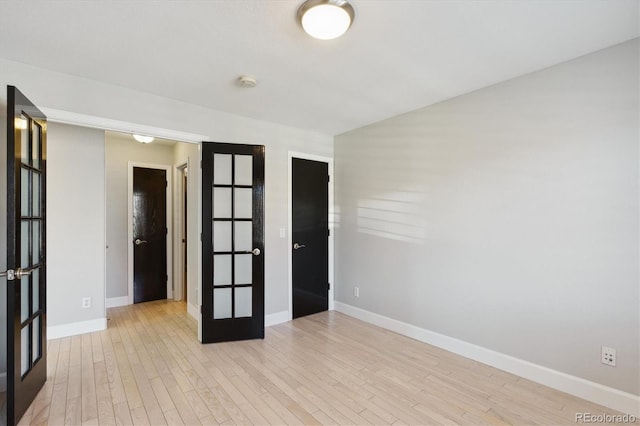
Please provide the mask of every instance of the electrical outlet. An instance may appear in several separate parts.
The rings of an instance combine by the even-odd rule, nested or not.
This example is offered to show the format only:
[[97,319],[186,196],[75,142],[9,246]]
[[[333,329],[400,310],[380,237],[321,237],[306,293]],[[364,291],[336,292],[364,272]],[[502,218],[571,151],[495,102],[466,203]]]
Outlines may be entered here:
[[354,287],[353,290],[354,297],[359,297],[359,287]]
[[604,346],[602,346],[601,351],[601,361],[603,364],[615,367],[616,365],[616,349]]
[[90,308],[91,306],[91,298],[89,297],[84,297],[86,298],[82,298],[82,308]]

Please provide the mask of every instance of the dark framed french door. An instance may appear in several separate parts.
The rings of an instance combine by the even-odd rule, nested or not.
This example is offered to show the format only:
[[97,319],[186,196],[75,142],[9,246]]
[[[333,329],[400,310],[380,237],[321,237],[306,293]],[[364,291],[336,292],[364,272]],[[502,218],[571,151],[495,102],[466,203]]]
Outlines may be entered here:
[[264,170],[265,146],[202,142],[202,281],[202,342],[207,343],[260,338],[264,338]]
[[7,281],[7,400],[6,420],[9,426],[18,422],[45,382],[47,373],[46,328],[46,142],[47,124],[45,115],[15,87],[8,85],[7,94],[7,270],[1,272]]

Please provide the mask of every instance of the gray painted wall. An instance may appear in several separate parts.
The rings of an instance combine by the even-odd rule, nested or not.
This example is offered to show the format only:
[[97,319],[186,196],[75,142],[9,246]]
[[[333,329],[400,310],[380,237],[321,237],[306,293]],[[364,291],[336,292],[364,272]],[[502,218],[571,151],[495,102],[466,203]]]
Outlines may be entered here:
[[[137,142],[129,135],[118,136],[108,132],[105,137],[106,149],[106,171],[107,175],[106,192],[106,224],[107,240],[106,261],[107,267],[106,278],[107,298],[128,296],[128,248],[129,244],[128,235],[128,165],[129,161],[169,166],[173,165],[173,147],[165,145],[153,144],[142,144]],[[171,175],[166,177],[171,180]]]
[[[638,156],[639,126],[638,39],[562,64],[338,136],[335,141],[337,226],[336,247],[336,300],[633,394],[639,394],[639,175]],[[601,344],[618,350],[618,366],[613,368],[600,364]],[[360,287],[360,298],[353,297],[353,286]]]
[[[48,123],[47,160],[47,290],[48,326],[52,326],[105,318],[105,161],[104,131],[52,123]],[[91,297],[92,304],[91,308],[82,308],[82,297]]]

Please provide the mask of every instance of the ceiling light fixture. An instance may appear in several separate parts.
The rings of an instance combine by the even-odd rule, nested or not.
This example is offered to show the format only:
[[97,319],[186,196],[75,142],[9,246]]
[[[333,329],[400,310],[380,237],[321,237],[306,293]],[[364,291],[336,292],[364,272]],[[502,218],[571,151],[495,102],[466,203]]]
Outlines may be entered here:
[[141,143],[146,144],[151,143],[154,139],[154,137],[150,136],[141,135],[135,134],[133,134],[133,138],[137,141]]
[[297,14],[298,21],[306,33],[315,38],[323,40],[327,40],[334,39],[343,35],[351,26],[355,17],[355,10],[347,0],[307,0],[299,8]]

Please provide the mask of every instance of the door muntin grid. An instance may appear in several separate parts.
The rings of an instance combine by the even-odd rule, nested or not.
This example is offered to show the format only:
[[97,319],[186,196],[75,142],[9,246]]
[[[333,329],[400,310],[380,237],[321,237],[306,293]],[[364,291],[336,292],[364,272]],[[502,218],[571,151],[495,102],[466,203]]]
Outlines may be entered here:
[[16,141],[19,145],[18,178],[16,183],[18,196],[16,201],[19,214],[19,225],[16,230],[19,247],[19,268],[31,273],[22,277],[16,285],[19,292],[20,326],[20,376],[24,378],[43,356],[43,307],[42,280],[44,279],[43,268],[44,206],[42,188],[44,182],[43,171],[42,145],[43,128],[40,123],[23,113],[15,122]]
[[213,164],[212,203],[213,281],[213,320],[252,317],[253,310],[252,301],[253,283],[253,253],[254,242],[253,227],[255,218],[253,216],[253,155],[214,153]]

